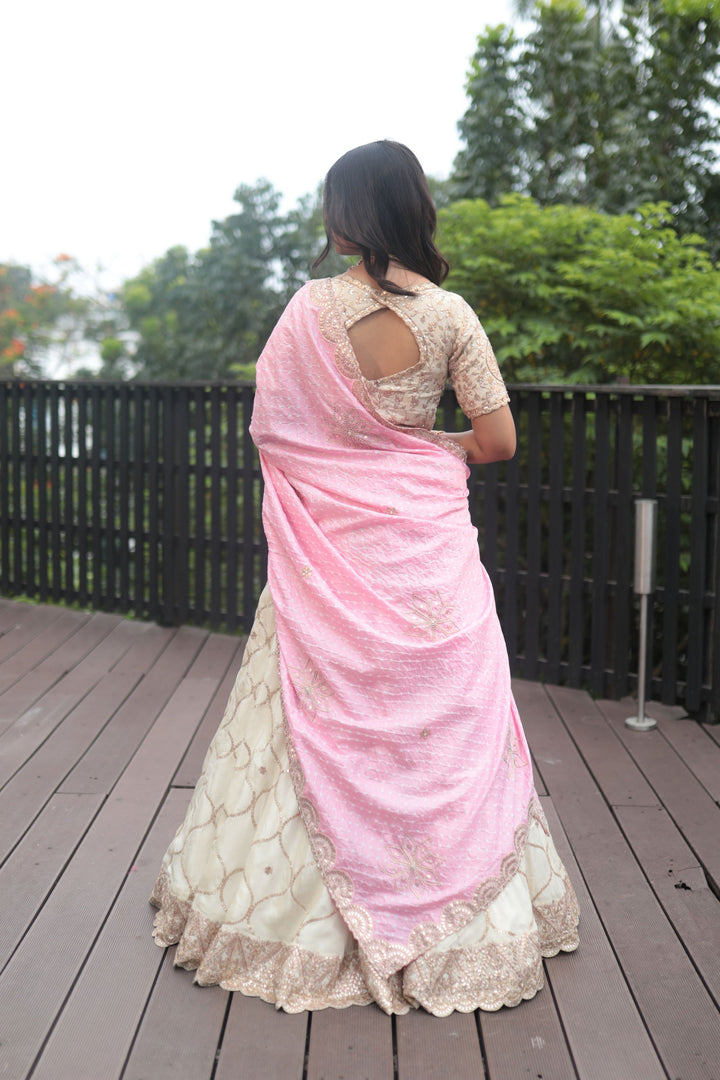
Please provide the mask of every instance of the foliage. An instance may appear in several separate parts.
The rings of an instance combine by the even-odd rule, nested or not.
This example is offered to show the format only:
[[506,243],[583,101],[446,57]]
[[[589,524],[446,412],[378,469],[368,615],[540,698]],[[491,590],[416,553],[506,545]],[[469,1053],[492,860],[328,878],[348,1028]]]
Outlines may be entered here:
[[625,377],[636,383],[716,383],[720,350],[720,270],[715,269],[700,237],[677,235],[668,205],[648,204],[631,214],[611,215],[587,207],[541,206],[527,196],[509,195],[495,209],[483,200],[463,200],[441,211],[441,248],[454,266],[447,287],[460,292],[477,311],[493,343],[505,375],[509,380],[581,383],[603,383]]
[[[120,298],[128,327],[134,332],[136,346],[118,354],[117,342],[123,340],[117,333],[103,343],[103,371],[106,375],[108,362],[127,364],[136,375],[147,378],[214,378],[232,376],[251,377],[259,353],[289,298],[308,277],[311,262],[321,249],[324,235],[319,195],[305,197],[287,213],[280,209],[281,196],[266,179],[252,185],[241,185],[234,194],[239,210],[222,221],[213,222],[209,245],[192,256],[184,247],[174,247],[124,285]],[[321,266],[319,273],[330,274],[338,270],[338,256],[332,256]]]
[[79,272],[79,266],[70,255],[61,254],[54,260],[52,280],[36,279],[29,267],[13,264],[0,264],[0,374],[4,377],[15,375],[40,375],[51,351],[66,359],[87,335],[93,319],[93,301],[76,293],[75,280]]
[[543,204],[570,202],[593,206],[614,213],[624,213],[646,202],[669,202],[683,231],[699,230],[712,239],[720,223],[720,172],[717,167],[716,109],[720,95],[720,3],[716,0],[623,0],[619,5],[583,4],[578,0],[543,0],[532,9],[534,24],[524,40],[502,25],[481,33],[466,84],[470,104],[459,126],[465,145],[455,161],[453,182],[456,196],[485,198],[493,204],[511,190],[531,195]]

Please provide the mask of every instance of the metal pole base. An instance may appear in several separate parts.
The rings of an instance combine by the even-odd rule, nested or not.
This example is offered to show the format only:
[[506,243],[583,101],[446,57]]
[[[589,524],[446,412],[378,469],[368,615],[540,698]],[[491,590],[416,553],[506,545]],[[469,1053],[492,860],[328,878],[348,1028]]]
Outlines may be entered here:
[[625,719],[625,726],[636,731],[648,731],[657,727],[657,721],[651,717],[643,716],[633,716]]

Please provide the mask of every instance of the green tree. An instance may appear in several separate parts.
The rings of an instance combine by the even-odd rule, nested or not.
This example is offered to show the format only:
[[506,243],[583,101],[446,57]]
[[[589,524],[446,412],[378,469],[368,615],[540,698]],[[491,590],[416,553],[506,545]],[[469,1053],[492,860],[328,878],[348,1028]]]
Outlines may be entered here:
[[456,193],[463,197],[482,197],[493,203],[510,190],[529,194],[544,204],[570,201],[621,214],[648,201],[667,201],[684,231],[699,230],[712,239],[720,222],[720,172],[717,166],[716,110],[720,96],[720,0],[625,0],[619,5],[583,4],[578,0],[544,0],[532,9],[533,26],[522,41],[504,27],[488,29],[479,37],[468,80],[469,107],[459,126],[465,144],[456,161],[453,178]]
[[636,71],[636,103],[643,102],[641,143],[644,181],[647,193],[672,205],[685,229],[716,230],[720,220],[712,199],[717,197],[720,174],[718,170],[717,105],[720,99],[720,1],[709,0],[625,0],[622,21],[633,54],[638,60]]
[[512,194],[493,207],[483,200],[460,201],[440,212],[440,245],[453,267],[447,286],[461,293],[475,309],[490,336],[507,379],[532,382],[605,383],[624,377],[635,383],[716,383],[720,351],[720,270],[714,267],[703,241],[695,235],[679,236],[672,226],[673,218],[668,205],[647,205],[632,214],[610,215],[587,207],[541,206],[531,198]]
[[512,29],[502,25],[487,29],[479,38],[466,83],[469,107],[457,126],[465,144],[455,160],[451,189],[459,197],[481,197],[495,203],[504,194],[513,190],[524,190],[528,184],[526,144],[529,127],[522,97],[518,91],[517,58],[520,44]]
[[[309,276],[311,262],[321,249],[324,235],[319,195],[305,197],[288,213],[281,210],[281,196],[266,179],[251,185],[241,185],[234,195],[239,210],[222,221],[214,221],[208,246],[192,255],[183,247],[174,247],[122,287],[121,298],[128,326],[136,338],[135,348],[124,352],[117,347],[123,336],[115,332],[104,344],[104,373],[111,371],[110,365],[126,365],[131,360],[135,373],[144,378],[213,378],[233,376],[252,376],[257,358],[290,296]],[[320,269],[320,274],[332,273],[347,263],[333,254]]]

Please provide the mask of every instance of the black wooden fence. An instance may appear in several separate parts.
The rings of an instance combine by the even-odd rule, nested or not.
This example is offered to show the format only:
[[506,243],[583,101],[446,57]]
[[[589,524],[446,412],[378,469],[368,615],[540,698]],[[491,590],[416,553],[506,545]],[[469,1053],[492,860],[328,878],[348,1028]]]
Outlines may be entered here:
[[[533,679],[589,688],[594,694],[618,697],[637,687],[637,604],[632,591],[634,498],[658,498],[657,588],[653,599],[649,657],[652,698],[681,703],[693,714],[720,716],[720,388],[511,386],[520,449],[512,462],[471,470],[470,503],[485,564],[493,581],[514,673]],[[262,479],[248,430],[254,391],[252,384],[165,384],[11,381],[0,385],[0,593],[123,612],[168,623],[193,622],[228,631],[249,629],[266,572],[266,551],[260,517]],[[449,391],[441,404],[438,424],[451,431],[464,422]]]

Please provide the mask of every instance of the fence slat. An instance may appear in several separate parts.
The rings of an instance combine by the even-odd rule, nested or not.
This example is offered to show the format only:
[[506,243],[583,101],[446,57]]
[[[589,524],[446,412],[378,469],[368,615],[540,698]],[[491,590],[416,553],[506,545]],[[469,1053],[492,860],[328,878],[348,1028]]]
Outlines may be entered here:
[[540,581],[542,546],[541,494],[543,457],[542,452],[542,397],[538,394],[529,395],[527,403],[528,429],[527,434],[528,459],[527,470],[527,535],[526,558],[527,572],[525,589],[524,640],[524,653],[523,672],[525,678],[537,678],[537,665],[540,649],[539,623],[540,615]]
[[113,386],[105,396],[105,467],[104,471],[105,513],[104,546],[105,596],[105,610],[112,611],[116,606],[115,600],[117,595],[116,570],[116,540],[117,532],[115,516],[115,489],[116,459],[115,408],[117,388]]
[[210,488],[211,492],[210,505],[210,597],[209,626],[216,631],[220,625],[221,597],[221,518],[220,514],[221,506],[222,444],[221,439],[222,423],[221,399],[218,387],[212,387],[210,393]]
[[550,398],[549,415],[550,420],[549,435],[548,555],[547,602],[547,643],[546,647],[547,663],[545,674],[546,681],[556,684],[559,680],[563,633],[562,618],[563,596],[562,574],[563,564],[563,540],[565,529],[563,496],[564,436],[564,396],[560,393],[553,393]]
[[91,393],[92,415],[91,485],[92,514],[91,519],[92,555],[92,601],[95,608],[102,609],[103,592],[102,588],[103,548],[103,531],[104,511],[101,504],[102,496],[102,485],[101,464],[104,440],[102,398],[99,387],[93,386]]
[[36,549],[34,533],[35,520],[34,499],[34,488],[36,481],[35,467],[37,459],[34,435],[34,402],[33,387],[30,382],[26,382],[23,388],[23,408],[25,432],[25,525],[23,541],[24,545],[26,574],[24,584],[24,591],[31,597],[36,595],[35,578],[35,553]]
[[[252,467],[246,467],[243,471],[243,619],[243,629],[248,633],[252,626],[256,600],[254,590],[254,525],[255,521],[254,494],[255,488]],[[242,455],[243,463],[249,466],[253,459],[253,445],[249,430],[252,412],[252,392],[247,386],[242,393],[243,422]]]
[[604,696],[606,680],[607,616],[608,574],[609,565],[608,552],[609,531],[608,526],[609,461],[610,452],[609,401],[605,395],[595,395],[595,410],[593,500],[593,568],[591,634],[590,652],[592,675],[591,691],[597,696]]
[[579,688],[582,679],[585,604],[586,516],[586,492],[587,482],[586,445],[587,399],[586,394],[574,393],[572,400],[572,457],[570,567],[568,683],[571,687]]
[[[77,531],[75,527],[77,512],[74,477],[73,418],[73,390],[68,386],[63,386],[61,399],[63,420],[62,437],[58,431],[58,453],[61,437],[63,441],[63,505],[64,523],[63,534],[64,546],[61,555],[64,555],[64,584],[61,589],[59,580],[53,590],[53,600],[58,603],[62,596],[66,602],[73,602],[77,596],[75,577],[75,552],[77,548]],[[60,532],[60,506],[57,507],[57,519],[55,504],[53,504],[53,531]]]
[[[56,489],[58,478],[56,425],[50,419],[50,434],[52,454],[48,452],[48,410],[52,409],[51,417],[55,412],[57,393],[43,383],[37,386],[37,412],[38,434],[37,450],[38,456],[37,478],[38,488],[38,563],[37,574],[38,598],[45,602],[49,596],[49,577],[55,578],[59,573],[59,554],[56,543],[48,544],[48,484],[51,484],[51,515],[53,521],[57,520],[52,511],[53,498],[52,491]],[[49,458],[51,463],[48,476],[48,464]],[[49,550],[53,554],[49,560]]]
[[86,387],[81,385],[78,389],[78,496],[77,500],[78,512],[78,566],[79,570],[78,599],[82,607],[88,603],[88,567],[87,476],[88,470],[87,445],[87,404],[88,396]]
[[[242,464],[243,476],[249,471],[238,458],[238,433],[237,429],[238,411],[238,399],[236,387],[229,387],[227,398],[227,467],[226,554],[227,574],[226,597],[226,617],[228,630],[234,632],[240,623],[238,608],[238,591],[237,587],[239,542],[237,505],[238,499],[238,466]],[[243,538],[248,536],[247,531],[243,528]],[[250,541],[254,538],[251,530]],[[243,417],[243,431],[245,426]]]
[[[518,604],[517,573],[519,545],[519,510],[518,487],[519,475],[518,454],[506,463],[505,504],[506,552],[504,564],[502,622],[512,672],[517,671],[518,615]],[[511,391],[511,403],[518,427],[521,419],[522,399]]]
[[705,584],[714,594],[708,644],[709,653],[711,658],[709,675],[710,693],[708,703],[710,712],[720,718],[720,403],[712,402],[709,411],[709,416],[713,421],[710,428],[709,449],[709,460],[711,464],[711,476],[709,491],[714,507],[711,526],[708,530],[708,541],[711,553],[708,560],[709,581]]
[[11,425],[10,404],[7,384],[0,384],[0,588],[4,594],[9,592],[11,587],[10,552],[10,528],[12,517],[10,502],[10,478],[9,435]]
[[20,386],[17,382],[12,385],[12,396],[11,401],[13,442],[12,449],[13,505],[13,567],[15,583],[15,590],[22,593],[23,589],[22,534],[23,521],[21,504],[23,485],[22,467],[23,455],[23,438],[21,425]]
[[132,524],[135,548],[134,553],[134,587],[133,606],[136,617],[143,617],[147,614],[153,617],[151,606],[145,602],[145,574],[147,537],[146,516],[147,498],[146,494],[145,467],[146,396],[142,387],[134,386],[132,390],[134,427],[132,441],[134,458],[132,474],[133,508]]
[[194,623],[203,624],[207,616],[206,589],[205,585],[206,549],[206,478],[205,445],[206,426],[205,421],[205,391],[201,388],[196,388],[194,394],[194,448],[195,452],[194,469],[195,520],[194,525],[194,574],[195,578],[194,609]]
[[662,671],[662,702],[673,705],[677,699],[677,657],[679,610],[679,591],[680,569],[679,565],[682,474],[682,424],[683,402],[679,399],[670,399],[669,406],[667,445],[667,473],[664,524],[661,520],[660,527],[664,531],[665,552],[663,582]]
[[688,628],[687,686],[685,704],[689,712],[698,712],[701,704],[701,688],[704,674],[705,644],[709,636],[709,627],[705,609],[704,582],[707,554],[707,534],[706,530],[708,483],[708,427],[707,422],[708,404],[706,399],[694,401],[693,416],[693,452],[689,595]]
[[162,532],[163,536],[162,549],[162,620],[165,625],[173,625],[176,620],[176,594],[175,590],[176,574],[175,568],[177,539],[175,532],[174,436],[175,420],[175,395],[169,387],[163,387],[161,392],[162,404]]
[[130,539],[129,517],[130,511],[130,479],[131,457],[129,404],[129,387],[124,384],[119,387],[117,440],[118,454],[117,481],[118,489],[118,522],[117,527],[119,566],[119,604],[121,612],[127,612],[131,606],[130,569],[130,553],[129,549]]
[[618,402],[616,437],[616,456],[617,498],[613,516],[614,528],[614,576],[616,585],[613,606],[612,634],[613,648],[613,695],[618,698],[628,693],[629,685],[630,618],[632,607],[632,581],[633,563],[632,558],[634,501],[633,496],[633,399],[624,395]]

